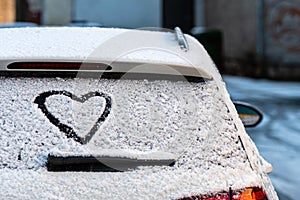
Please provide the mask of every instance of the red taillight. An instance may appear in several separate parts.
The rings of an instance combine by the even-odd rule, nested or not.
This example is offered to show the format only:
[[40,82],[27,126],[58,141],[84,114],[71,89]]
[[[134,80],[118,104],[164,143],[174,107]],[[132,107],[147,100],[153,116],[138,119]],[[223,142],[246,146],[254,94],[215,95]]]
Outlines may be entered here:
[[256,200],[267,200],[267,198],[266,193],[260,188],[257,187],[253,188],[249,188],[252,189],[252,193]]
[[267,200],[267,197],[265,193],[261,188],[257,187],[251,187],[253,188],[248,188],[244,190],[237,191],[233,191],[232,194],[232,198],[230,199],[229,194],[229,192],[224,192],[218,193],[214,195],[210,196],[211,195],[199,195],[188,197],[179,198],[178,200],[262,200]]
[[71,62],[14,62],[16,63],[12,63],[7,66],[7,69],[14,70],[112,70],[111,66],[101,63],[89,63]]

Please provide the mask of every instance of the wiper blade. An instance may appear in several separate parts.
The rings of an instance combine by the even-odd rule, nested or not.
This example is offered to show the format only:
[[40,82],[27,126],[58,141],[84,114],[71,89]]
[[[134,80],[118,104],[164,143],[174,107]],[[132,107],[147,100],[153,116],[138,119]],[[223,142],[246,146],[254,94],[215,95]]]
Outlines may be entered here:
[[145,152],[133,151],[114,149],[105,149],[94,151],[91,150],[87,151],[71,151],[65,152],[58,149],[53,149],[48,156],[47,166],[48,171],[82,171],[105,172],[119,172],[133,170],[139,167],[144,166],[174,166],[177,156],[177,155],[171,153],[165,152]]
[[90,156],[66,156],[68,157],[49,155],[48,158],[47,167],[48,171],[76,171],[99,172],[119,172],[132,170],[142,166],[173,166],[175,163],[175,159],[159,159],[155,160],[145,159],[133,159],[129,158],[109,157],[105,156],[101,157],[97,156],[98,157]]

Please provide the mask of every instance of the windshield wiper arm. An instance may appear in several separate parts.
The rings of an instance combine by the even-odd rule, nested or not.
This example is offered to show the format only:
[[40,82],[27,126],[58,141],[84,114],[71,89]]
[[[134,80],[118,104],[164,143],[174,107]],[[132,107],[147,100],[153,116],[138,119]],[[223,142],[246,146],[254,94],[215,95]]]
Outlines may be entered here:
[[142,159],[122,158],[118,157],[100,156],[68,156],[66,157],[62,156],[48,155],[47,166],[48,171],[77,171],[100,172],[119,172],[131,170],[135,169],[141,166],[173,166],[175,163],[175,159],[172,158],[168,159]]

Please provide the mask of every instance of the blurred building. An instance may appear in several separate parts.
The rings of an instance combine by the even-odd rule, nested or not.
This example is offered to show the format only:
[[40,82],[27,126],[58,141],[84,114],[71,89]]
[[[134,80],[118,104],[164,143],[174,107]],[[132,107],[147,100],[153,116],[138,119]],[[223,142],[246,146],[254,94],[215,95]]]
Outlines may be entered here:
[[42,1],[43,0],[15,0],[16,2],[16,21],[19,22],[30,22],[34,23],[39,24],[41,23]]
[[261,6],[264,12],[263,25],[263,29],[258,31],[262,34],[263,50],[263,55],[268,66],[268,74],[275,77],[279,76],[282,77],[290,77],[296,80],[300,80],[300,0],[287,0],[283,1],[277,0],[267,0],[263,1]]
[[15,21],[16,14],[15,7],[15,0],[0,0],[0,23],[11,23]]
[[226,73],[264,77],[276,79],[281,79],[300,80],[300,0],[238,0],[205,0],[205,25],[222,31],[223,35],[223,51],[225,59],[224,69]]
[[176,0],[63,0],[0,0],[0,22],[25,21],[49,26],[76,24],[92,23],[109,27],[139,28],[144,27],[161,27],[173,29],[175,26],[179,26],[188,34],[192,28],[201,26],[200,30],[206,34],[198,37],[212,56],[223,57],[215,60],[222,72],[233,74],[284,79],[292,78],[300,81],[300,0]]

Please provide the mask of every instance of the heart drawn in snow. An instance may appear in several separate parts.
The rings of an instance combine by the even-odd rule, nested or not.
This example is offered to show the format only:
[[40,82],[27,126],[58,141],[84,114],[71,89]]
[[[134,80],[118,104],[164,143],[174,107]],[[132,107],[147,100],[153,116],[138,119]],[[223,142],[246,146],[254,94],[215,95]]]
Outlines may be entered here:
[[[107,118],[110,113],[112,101],[110,96],[104,93],[100,92],[90,92],[80,97],[78,97],[69,92],[65,91],[48,91],[40,94],[35,98],[34,103],[38,104],[38,107],[44,114],[52,124],[59,128],[60,131],[64,132],[67,138],[71,138],[77,142],[81,143],[82,144],[87,144]],[[91,98],[96,97],[101,97],[105,99],[105,105],[104,109],[98,118],[96,122],[85,136],[81,137],[75,132],[73,128],[65,124],[61,123],[61,121],[49,111],[45,103],[47,98],[52,96],[55,95],[62,95],[71,99],[74,101],[81,103],[85,102]]]

